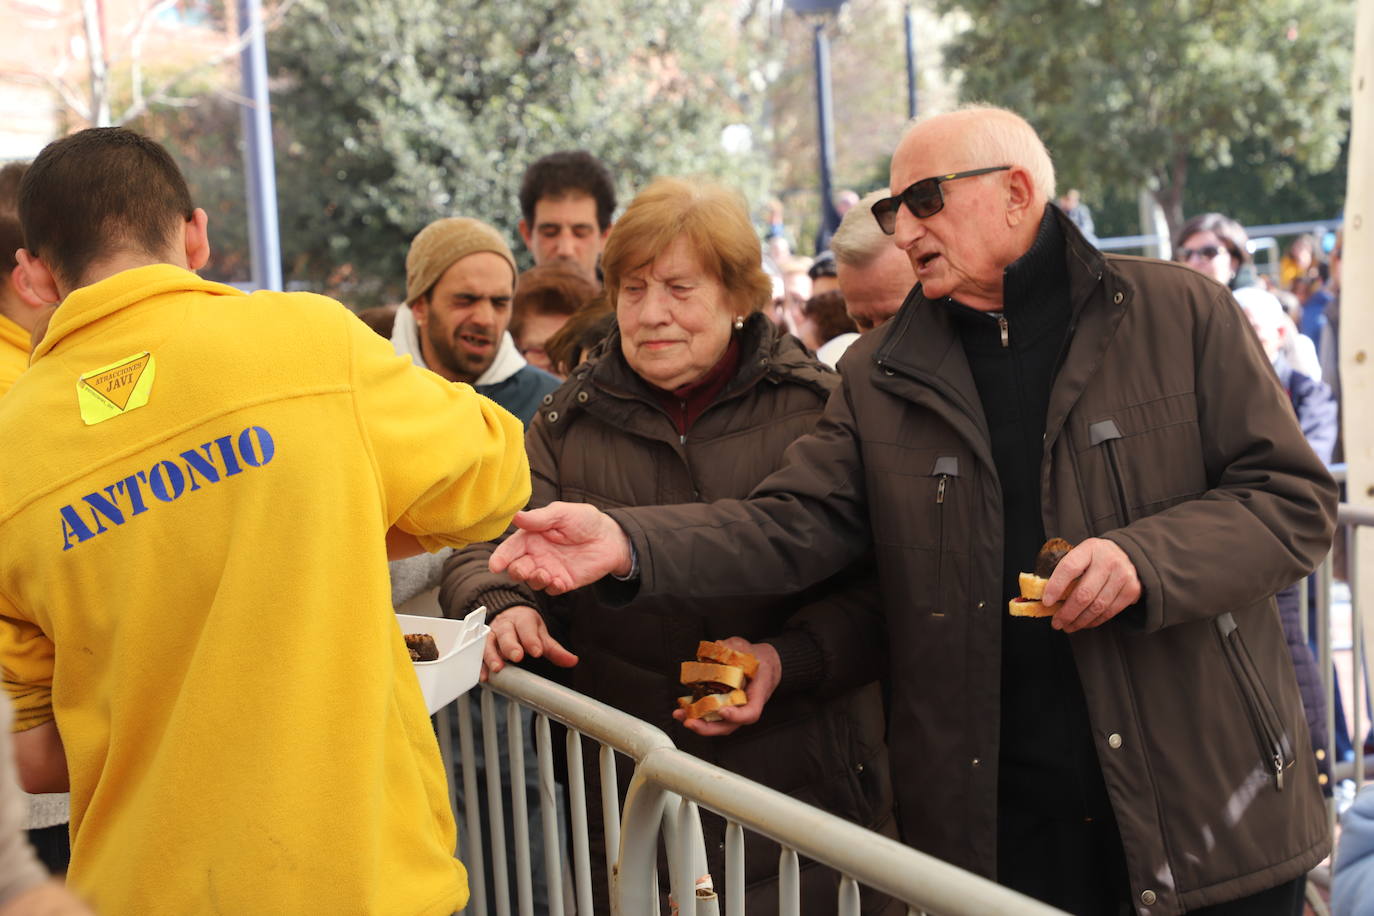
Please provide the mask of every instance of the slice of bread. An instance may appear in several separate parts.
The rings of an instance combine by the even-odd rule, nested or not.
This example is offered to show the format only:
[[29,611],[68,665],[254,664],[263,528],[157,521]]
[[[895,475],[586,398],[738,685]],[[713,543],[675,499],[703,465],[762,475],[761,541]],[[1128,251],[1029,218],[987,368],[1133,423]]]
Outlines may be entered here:
[[1044,590],[1048,583],[1048,579],[1043,578],[1032,573],[1023,572],[1019,573],[1019,584],[1021,597],[1038,600],[1042,598]]
[[699,662],[712,662],[724,665],[737,667],[742,669],[746,677],[753,678],[757,673],[759,665],[759,660],[751,654],[732,649],[719,642],[711,641],[701,641],[698,646],[696,657]]
[[1038,600],[1024,598],[1015,598],[1008,601],[1009,612],[1012,616],[1029,617],[1050,617],[1054,615],[1056,608],[1046,607]]
[[730,706],[741,706],[747,703],[746,695],[743,690],[736,689],[726,694],[712,694],[694,702],[690,696],[684,696],[677,698],[678,706],[687,711],[687,718],[698,718],[707,721],[720,721],[718,710]]
[[700,683],[719,684],[729,688],[740,688],[745,684],[746,672],[738,666],[693,661],[681,663],[681,684],[696,684]]

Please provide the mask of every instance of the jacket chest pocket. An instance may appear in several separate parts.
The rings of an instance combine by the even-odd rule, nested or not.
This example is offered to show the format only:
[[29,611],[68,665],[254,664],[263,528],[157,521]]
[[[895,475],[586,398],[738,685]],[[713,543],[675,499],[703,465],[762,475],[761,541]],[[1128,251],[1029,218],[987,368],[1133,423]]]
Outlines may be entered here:
[[914,570],[907,580],[921,583],[917,593],[904,596],[918,611],[941,617],[963,596],[969,569],[968,540],[968,516],[972,503],[970,458],[939,449],[911,449],[890,465],[883,461],[866,462],[869,488],[869,508],[880,569]]
[[1089,529],[1098,535],[1202,494],[1208,487],[1197,422],[1196,403],[1192,394],[1164,397],[1098,414],[1080,423],[1073,437],[1075,471]]

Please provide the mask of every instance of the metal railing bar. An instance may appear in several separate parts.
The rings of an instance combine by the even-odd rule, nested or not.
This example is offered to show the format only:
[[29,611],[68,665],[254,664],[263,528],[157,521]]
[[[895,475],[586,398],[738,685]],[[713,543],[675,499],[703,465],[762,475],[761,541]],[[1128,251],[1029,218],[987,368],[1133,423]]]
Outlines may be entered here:
[[1330,623],[1331,591],[1333,576],[1333,553],[1328,552],[1318,570],[1317,603],[1317,628],[1318,662],[1325,705],[1327,740],[1326,754],[1331,766],[1331,795],[1327,806],[1328,831],[1334,833],[1338,812],[1337,782],[1341,779],[1337,774],[1336,739],[1336,719],[1334,699],[1335,677]]
[[569,728],[566,734],[569,794],[576,906],[578,914],[592,913],[593,897],[590,863],[585,777],[582,753],[582,736],[577,730]]
[[779,890],[779,916],[800,916],[800,888],[799,865],[796,851],[784,845],[780,851],[778,880]]
[[725,834],[726,854],[726,916],[745,916],[745,857],[743,829],[735,820],[728,820]]
[[524,778],[525,773],[523,744],[524,740],[520,702],[507,702],[508,757],[510,764],[511,802],[515,849],[517,896],[520,916],[533,916],[533,903],[529,832],[529,820]]
[[1357,749],[1355,763],[1355,779],[1357,788],[1365,783],[1365,760],[1363,752],[1364,734],[1363,719],[1368,687],[1365,676],[1364,642],[1361,609],[1357,600],[1358,542],[1360,537],[1359,524],[1351,528],[1348,542],[1347,579],[1351,597],[1352,658],[1352,687],[1351,702],[1353,706],[1353,727],[1351,742]]
[[[1059,916],[1060,911],[940,860],[675,749],[654,750],[639,763],[632,787],[652,784],[694,799],[697,804],[855,879],[879,891],[936,912],[946,912]],[[622,842],[622,848],[631,849],[631,843]]]
[[613,883],[616,866],[616,862],[621,840],[621,818],[618,795],[618,782],[613,749],[608,745],[601,743],[599,753],[599,762],[604,833],[604,852],[606,859],[607,874]]
[[[469,697],[465,694],[459,698],[455,708],[458,725],[460,751],[462,759],[463,798],[467,801],[464,814],[465,832],[462,838],[465,855],[462,860],[468,868],[470,896],[469,907],[475,916],[485,916],[487,909],[484,854],[481,838],[480,808],[477,784],[474,744],[471,720],[471,708]],[[446,759],[446,769],[452,770]]]
[[1308,576],[1298,581],[1298,608],[1299,624],[1301,639],[1304,644],[1310,644],[1310,633],[1309,618],[1310,604],[1309,599]]
[[482,691],[481,706],[488,803],[490,847],[492,851],[492,874],[495,891],[497,916],[510,916],[510,902],[508,882],[504,822],[504,808],[502,799],[499,754],[499,745],[494,707],[494,694],[490,691]]
[[[1344,525],[1353,527],[1374,525],[1374,508],[1353,505],[1348,503],[1341,503],[1338,507],[1337,521],[1339,525]],[[1354,566],[1353,562],[1350,566],[1352,573]],[[1353,551],[1350,556],[1353,558]]]
[[542,715],[537,715],[535,719],[537,762],[539,774],[540,804],[544,846],[544,859],[550,916],[564,916],[564,907],[562,888],[562,860],[560,855],[561,839],[558,823],[558,808],[549,719]]
[[669,877],[671,900],[676,902],[679,913],[694,914],[695,898],[694,894],[696,855],[693,846],[693,834],[689,822],[693,807],[687,799],[669,795],[664,813],[663,836],[668,849]]
[[844,875],[841,880],[839,887],[837,905],[839,916],[860,916],[860,893],[858,884],[850,876]]
[[623,812],[619,854],[619,867],[611,870],[612,896],[612,912],[626,916],[657,912],[657,838],[663,823],[668,792],[662,785],[651,782],[643,777],[641,768],[637,768],[628,790]]
[[578,731],[637,760],[654,748],[675,747],[671,739],[661,730],[616,708],[577,693],[517,667],[509,665],[489,677],[487,684],[491,690]]
[[697,879],[709,875],[704,834],[699,809],[695,802],[689,801],[684,834],[687,838],[694,856],[689,876],[696,899],[698,916],[703,916],[707,913],[718,914],[718,896],[714,890],[714,880],[712,880],[710,893],[699,892],[696,883]]
[[[1336,783],[1343,780],[1356,778],[1357,761],[1362,757],[1358,753],[1355,759],[1339,762],[1333,766],[1333,779]],[[1374,767],[1374,754],[1363,755],[1364,770],[1367,774]]]

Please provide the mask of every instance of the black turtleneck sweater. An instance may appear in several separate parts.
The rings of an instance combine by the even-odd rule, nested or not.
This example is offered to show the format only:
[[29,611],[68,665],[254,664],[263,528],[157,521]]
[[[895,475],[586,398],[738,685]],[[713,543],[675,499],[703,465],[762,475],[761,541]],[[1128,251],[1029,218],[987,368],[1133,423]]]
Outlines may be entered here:
[[[988,424],[992,453],[1001,485],[1004,512],[1003,603],[1019,594],[1018,573],[1033,568],[1035,556],[1047,536],[1042,521],[1040,477],[1046,417],[1053,382],[1073,328],[1064,234],[1051,208],[1047,208],[1031,250],[1004,270],[1003,312],[981,312],[949,300],[948,305],[966,354]],[[1051,627],[1048,619],[1018,618],[1002,613],[1001,752],[999,762],[999,808],[1005,818],[1018,810],[1041,816],[1073,819],[1101,817],[1110,813],[1095,752],[1083,692],[1066,634]]]

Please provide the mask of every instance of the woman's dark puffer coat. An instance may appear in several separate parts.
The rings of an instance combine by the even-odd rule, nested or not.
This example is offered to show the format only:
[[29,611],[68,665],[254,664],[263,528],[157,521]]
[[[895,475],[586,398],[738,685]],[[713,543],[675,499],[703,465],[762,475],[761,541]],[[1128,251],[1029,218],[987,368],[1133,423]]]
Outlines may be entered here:
[[[871,569],[852,570],[796,596],[702,601],[660,597],[613,610],[601,606],[590,588],[552,599],[487,571],[492,544],[460,550],[446,565],[440,603],[452,617],[484,603],[493,613],[515,605],[532,605],[544,615],[552,634],[581,659],[562,679],[575,689],[660,727],[684,750],[808,803],[895,837],[892,790],[884,738],[884,715],[879,684],[885,655]],[[815,360],[790,336],[777,334],[765,316],[754,313],[741,331],[740,369],[683,437],[648,388],[623,360],[617,331],[539,410],[527,434],[535,507],[556,500],[586,502],[604,508],[699,502],[743,497],[782,463],[783,452],[792,441],[813,429],[839,376]],[[774,643],[783,662],[784,678],[759,722],[725,737],[702,738],[673,721],[680,663],[694,657],[697,641],[732,637]],[[747,832],[746,855],[749,912],[776,912],[777,845]],[[597,755],[584,749],[594,881],[601,913],[605,881]],[[803,867],[802,896],[808,912],[825,913],[836,907],[835,878],[827,869]],[[703,810],[710,871],[720,883],[724,876],[724,823]],[[631,779],[629,763],[618,755],[621,799]],[[886,901],[865,897],[865,912],[882,912]]]

